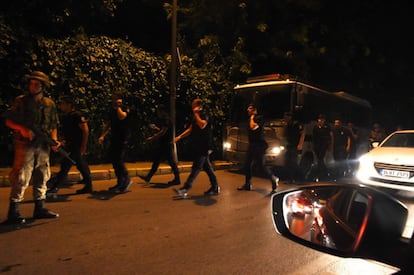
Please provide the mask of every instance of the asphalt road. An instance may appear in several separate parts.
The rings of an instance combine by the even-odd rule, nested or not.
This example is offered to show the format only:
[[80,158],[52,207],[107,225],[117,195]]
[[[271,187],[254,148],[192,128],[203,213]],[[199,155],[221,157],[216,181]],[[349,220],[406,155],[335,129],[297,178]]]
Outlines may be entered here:
[[[47,207],[59,213],[60,218],[52,220],[28,220],[27,225],[21,226],[0,225],[0,272],[9,274],[213,274],[392,274],[395,270],[389,267],[356,259],[343,259],[317,252],[294,243],[277,234],[274,229],[270,213],[270,181],[260,178],[254,178],[253,183],[256,190],[248,192],[235,190],[244,181],[243,175],[223,170],[217,172],[222,194],[216,196],[204,196],[203,192],[209,188],[208,179],[205,173],[201,173],[197,179],[191,192],[191,198],[183,200],[175,200],[173,188],[163,184],[171,179],[171,175],[158,175],[153,178],[158,184],[144,184],[139,178],[134,178],[135,183],[126,194],[115,195],[106,191],[108,187],[114,185],[114,180],[94,181],[95,194],[76,195],[75,191],[83,186],[75,185],[61,189],[58,199],[47,201]],[[0,218],[6,217],[8,203],[9,187],[2,187],[0,191]],[[26,217],[30,217],[33,210],[33,204],[31,200],[31,190],[26,190],[26,202],[21,205],[21,212]],[[280,184],[280,190],[293,187],[290,185]],[[182,182],[186,179],[189,173],[181,173]]]

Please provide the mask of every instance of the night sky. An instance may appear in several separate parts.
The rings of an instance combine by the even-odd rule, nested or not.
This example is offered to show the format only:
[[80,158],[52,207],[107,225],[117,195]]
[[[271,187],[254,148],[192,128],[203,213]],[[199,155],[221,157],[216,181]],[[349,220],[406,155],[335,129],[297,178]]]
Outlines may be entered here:
[[[330,91],[344,91],[365,98],[370,101],[374,108],[374,120],[383,124],[387,129],[392,130],[399,125],[406,127],[414,127],[412,120],[414,103],[412,93],[414,86],[410,80],[413,73],[411,62],[414,58],[410,41],[411,25],[411,11],[406,2],[398,1],[386,2],[374,0],[369,2],[361,1],[319,1],[324,7],[308,18],[293,8],[285,12],[284,19],[294,25],[296,20],[298,24],[324,24],[330,33],[328,37],[320,33],[309,34],[317,43],[328,45],[328,54],[323,58],[315,57],[306,61],[309,68],[308,81]],[[170,48],[170,22],[166,20],[165,12],[158,1],[127,1],[127,4],[120,6],[113,30],[114,34],[126,37],[139,47],[160,54],[168,52]],[[278,72],[287,73],[299,69],[265,55],[261,58],[254,55],[254,50],[275,46],[270,43],[277,43],[268,38],[261,40],[261,36],[255,36],[257,45],[252,46],[250,55],[256,58],[251,76]],[[281,15],[276,12],[276,2],[264,0],[254,4],[273,8],[274,17]],[[181,27],[181,32],[188,36],[194,35],[207,26],[199,26],[194,29]],[[226,26],[216,26],[217,33],[230,39],[233,35],[219,32],[226,30]],[[275,20],[264,13],[255,14],[256,20]],[[240,19],[237,14],[229,14],[229,25]],[[215,6],[219,1],[211,1],[211,10],[214,11]],[[178,13],[178,21],[189,18]],[[214,31],[214,24],[206,20],[205,25],[213,25],[210,29]],[[186,4],[192,1],[177,1]],[[252,1],[246,1],[252,7]],[[290,27],[285,23],[285,29]]]
[[[371,102],[375,110],[374,120],[381,123],[391,131],[399,125],[406,127],[414,127],[413,120],[414,99],[412,95],[414,87],[411,77],[414,72],[412,64],[413,54],[411,39],[412,10],[407,1],[397,1],[387,2],[380,0],[362,1],[358,0],[342,1],[314,0],[297,1],[281,0],[225,0],[178,0],[178,5],[183,8],[192,7],[191,12],[181,10],[178,14],[179,45],[185,45],[179,50],[184,54],[191,54],[190,50],[196,49],[198,43],[205,35],[214,34],[219,37],[222,54],[229,54],[238,37],[243,37],[245,45],[244,50],[251,63],[252,73],[234,81],[241,82],[247,77],[275,73],[292,74],[313,84],[329,91],[344,91],[365,98]],[[72,34],[80,25],[88,35],[106,35],[131,41],[135,46],[162,56],[169,53],[171,46],[171,24],[163,5],[173,1],[155,0],[125,0],[115,12],[115,17],[108,20],[96,15],[96,11],[90,8],[97,4],[93,1],[18,1],[3,1],[0,5],[3,9],[10,8],[7,14],[18,25],[20,20],[27,25],[18,26],[30,32],[37,32],[41,35],[50,34],[57,37]],[[52,24],[49,20],[57,17],[53,12],[65,18],[64,25]],[[63,13],[68,7],[72,11],[68,17]],[[258,26],[265,26],[265,31],[260,31]],[[22,9],[25,13],[19,14]]]

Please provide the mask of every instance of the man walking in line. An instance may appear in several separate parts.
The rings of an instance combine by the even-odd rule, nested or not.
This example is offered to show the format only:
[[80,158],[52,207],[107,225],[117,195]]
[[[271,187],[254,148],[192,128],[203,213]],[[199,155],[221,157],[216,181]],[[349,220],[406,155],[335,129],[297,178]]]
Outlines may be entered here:
[[[64,114],[61,119],[61,129],[64,145],[68,150],[72,159],[76,162],[76,167],[79,171],[82,177],[82,182],[85,186],[81,189],[76,191],[77,194],[92,193],[92,183],[90,169],[84,157],[86,152],[89,133],[88,125],[84,115],[77,111],[74,105],[74,99],[70,96],[61,96],[59,105],[61,110]],[[67,177],[67,175],[73,164],[71,161],[66,158],[62,160],[60,170],[57,175],[51,178],[48,183],[49,188],[47,194],[57,194],[60,185]]]
[[254,104],[249,104],[247,109],[248,117],[248,147],[245,164],[245,184],[237,188],[238,190],[243,191],[248,191],[252,190],[252,186],[251,182],[253,166],[257,164],[261,170],[265,173],[266,177],[270,179],[272,186],[271,194],[272,193],[276,192],[277,186],[278,186],[279,178],[275,176],[265,164],[265,153],[268,145],[264,138],[264,133],[263,122],[262,117],[258,115],[257,109]]
[[184,132],[175,138],[175,142],[177,142],[183,138],[191,134],[191,141],[193,157],[193,162],[191,172],[183,187],[175,190],[179,196],[187,197],[189,191],[192,187],[194,181],[202,169],[206,172],[209,178],[211,186],[204,194],[207,195],[219,195],[220,190],[214,170],[209,158],[211,151],[211,127],[208,116],[203,109],[203,101],[200,99],[195,99],[192,103],[193,116],[194,116],[192,123]]
[[328,177],[328,173],[327,168],[325,162],[325,156],[328,151],[332,153],[333,139],[333,134],[332,130],[326,122],[326,118],[324,114],[320,114],[317,120],[317,124],[313,128],[312,134],[313,136],[312,143],[313,141],[313,147],[315,154],[317,158],[317,163],[316,176],[315,181],[317,182],[321,180],[326,180]]
[[157,170],[160,164],[161,160],[166,159],[168,162],[174,175],[174,179],[168,182],[169,185],[178,185],[181,183],[178,169],[177,164],[174,158],[173,143],[172,139],[173,135],[172,128],[172,122],[165,106],[160,104],[157,109],[157,118],[154,124],[151,125],[151,128],[155,130],[155,134],[147,138],[148,141],[159,141],[154,151],[154,156],[152,165],[151,169],[146,176],[138,176],[142,179],[148,184]]
[[348,165],[347,158],[350,151],[351,143],[351,134],[348,128],[343,126],[341,119],[335,119],[334,126],[332,130],[333,136],[333,156],[335,163],[335,168],[334,175],[335,179],[339,179],[347,175],[348,169]]
[[129,108],[123,105],[123,96],[119,91],[112,94],[112,106],[109,113],[109,120],[106,124],[104,130],[98,140],[102,144],[107,134],[111,132],[110,153],[111,160],[117,179],[117,184],[109,188],[109,191],[117,193],[123,193],[127,191],[133,182],[130,178],[124,162],[127,148],[129,132],[128,118]]
[[298,153],[302,151],[303,144],[305,135],[304,134],[303,125],[297,121],[293,119],[293,114],[289,112],[285,112],[284,117],[286,124],[285,128],[287,141],[286,148],[285,161],[285,165],[287,172],[287,183],[292,184],[296,182],[296,180],[302,179],[302,174],[299,167],[298,162]]

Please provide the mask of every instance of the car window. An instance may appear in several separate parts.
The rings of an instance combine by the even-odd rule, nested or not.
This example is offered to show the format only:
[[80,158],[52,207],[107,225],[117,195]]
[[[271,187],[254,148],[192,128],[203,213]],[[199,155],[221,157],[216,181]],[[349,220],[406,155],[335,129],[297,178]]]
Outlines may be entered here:
[[357,231],[360,227],[362,225],[363,219],[367,210],[368,201],[367,197],[355,191],[354,195],[355,195],[351,204],[351,207],[348,216],[348,220],[350,227]]
[[351,191],[353,190],[349,190],[345,189],[340,191],[332,197],[328,204],[330,205],[337,217],[341,219],[343,221],[347,221],[349,213],[352,200],[353,193]]
[[358,231],[360,227],[364,217],[368,200],[366,197],[357,192],[353,190],[348,190],[344,189],[339,192],[335,195],[332,198],[329,202],[335,214],[338,218],[344,222],[354,230]]
[[397,133],[393,135],[386,140],[384,142],[381,146],[382,147],[410,147],[414,148],[414,133]]

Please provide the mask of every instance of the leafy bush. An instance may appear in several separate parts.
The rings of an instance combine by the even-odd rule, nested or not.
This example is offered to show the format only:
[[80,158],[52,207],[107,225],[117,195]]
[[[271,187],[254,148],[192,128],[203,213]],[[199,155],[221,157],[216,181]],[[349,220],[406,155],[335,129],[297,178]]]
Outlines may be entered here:
[[[161,103],[168,105],[170,99],[168,71],[170,56],[160,57],[140,49],[121,39],[113,39],[105,36],[93,37],[78,36],[61,39],[53,39],[39,38],[35,46],[27,51],[30,61],[26,66],[26,70],[41,70],[49,75],[53,84],[47,93],[57,102],[61,95],[71,95],[76,99],[78,108],[86,114],[90,130],[88,150],[90,163],[98,163],[107,162],[108,141],[101,145],[97,142],[110,107],[112,92],[116,90],[124,93],[124,100],[131,110],[131,140],[129,144],[127,161],[148,160],[151,144],[145,143],[145,138],[151,134],[148,125],[153,122],[156,106]],[[204,62],[204,67],[199,68],[195,66],[192,58],[182,56],[181,79],[176,99],[176,132],[179,133],[185,129],[191,118],[191,101],[197,97],[202,98],[209,109],[214,123],[215,158],[221,158],[221,146],[222,124],[225,119],[227,96],[226,92],[230,84],[225,80],[223,66],[215,66],[210,62]],[[189,157],[187,141],[183,141],[178,147],[179,159],[185,159]],[[20,91],[25,92],[24,83],[20,83]]]

